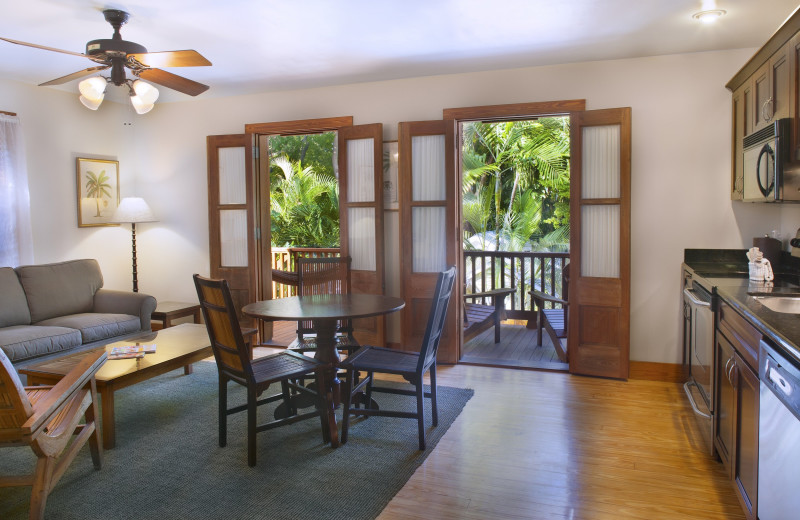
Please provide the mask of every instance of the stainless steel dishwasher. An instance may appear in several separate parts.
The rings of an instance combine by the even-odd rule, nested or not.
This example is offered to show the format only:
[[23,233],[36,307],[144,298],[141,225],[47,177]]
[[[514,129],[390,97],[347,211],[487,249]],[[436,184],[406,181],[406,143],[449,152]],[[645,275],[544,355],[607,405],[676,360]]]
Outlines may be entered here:
[[759,436],[758,515],[759,520],[786,520],[800,518],[800,494],[796,488],[800,479],[800,369],[771,345],[762,340],[760,347],[759,365],[760,391],[759,416]]

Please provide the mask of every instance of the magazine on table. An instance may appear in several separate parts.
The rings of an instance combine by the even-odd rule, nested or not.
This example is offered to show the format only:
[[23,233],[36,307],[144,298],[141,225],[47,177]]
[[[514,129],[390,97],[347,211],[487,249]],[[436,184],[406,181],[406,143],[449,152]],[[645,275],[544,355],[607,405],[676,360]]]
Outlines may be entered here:
[[148,345],[122,346],[112,348],[108,355],[108,359],[128,359],[144,357],[147,354],[156,352],[156,344],[150,344]]

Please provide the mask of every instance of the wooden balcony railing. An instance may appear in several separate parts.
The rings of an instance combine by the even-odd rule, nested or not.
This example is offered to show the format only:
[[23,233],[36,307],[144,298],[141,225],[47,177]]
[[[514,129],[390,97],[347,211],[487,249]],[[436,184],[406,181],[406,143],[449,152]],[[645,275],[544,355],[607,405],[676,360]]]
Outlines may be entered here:
[[[334,257],[339,256],[340,252],[339,248],[282,248],[272,247],[272,269],[289,272],[296,272],[297,257]],[[296,295],[296,286],[286,284],[273,281],[272,286],[274,299]]]
[[532,288],[562,297],[561,273],[565,264],[569,259],[569,253],[488,251],[464,251],[464,281],[466,294],[508,287],[513,288],[514,292],[505,300],[508,318],[518,320],[532,320],[536,318],[529,292]]
[[[531,302],[529,291],[533,288],[563,298],[561,283],[561,275],[564,265],[569,261],[569,253],[534,252],[480,251],[464,251],[464,286],[467,294],[508,287],[513,288],[514,292],[506,301],[507,314],[510,319],[521,320],[534,320],[536,315]],[[338,256],[340,252],[338,248],[272,248],[272,268],[283,271],[295,272],[297,257],[325,257]],[[296,295],[296,286],[273,282],[273,299]]]

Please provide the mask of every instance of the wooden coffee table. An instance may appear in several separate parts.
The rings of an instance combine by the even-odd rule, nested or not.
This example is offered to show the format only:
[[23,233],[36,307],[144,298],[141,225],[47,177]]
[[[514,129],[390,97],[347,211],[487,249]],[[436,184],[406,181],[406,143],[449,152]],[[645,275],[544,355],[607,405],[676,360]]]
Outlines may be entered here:
[[[108,360],[95,376],[98,391],[101,398],[103,448],[110,449],[115,446],[114,395],[115,391],[189,365],[213,355],[205,325],[195,324],[181,324],[179,325],[100,347],[110,351],[112,347],[117,346],[144,344],[156,344],[156,352],[137,359]],[[28,385],[54,384],[59,380],[86,355],[85,351],[63,356],[53,360],[27,366],[18,372],[27,376]]]

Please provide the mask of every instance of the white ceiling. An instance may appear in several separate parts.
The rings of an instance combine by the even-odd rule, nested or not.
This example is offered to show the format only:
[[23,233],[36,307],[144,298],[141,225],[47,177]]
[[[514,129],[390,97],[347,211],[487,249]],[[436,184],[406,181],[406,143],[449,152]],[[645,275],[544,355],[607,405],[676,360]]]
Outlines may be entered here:
[[[797,7],[797,0],[343,0],[133,0],[106,3],[95,0],[1,0],[0,36],[76,52],[84,52],[86,40],[110,38],[112,31],[100,11],[105,8],[123,9],[132,16],[121,32],[124,39],[144,45],[149,51],[194,49],[214,63],[212,67],[174,68],[169,71],[211,86],[203,97],[232,95],[452,73],[761,46]],[[0,78],[38,84],[94,65],[85,58],[0,42]],[[692,13],[714,7],[728,11],[716,24],[705,25],[692,18]],[[191,97],[162,88],[162,100],[181,101]],[[76,80],[63,86],[51,87],[78,91]]]

